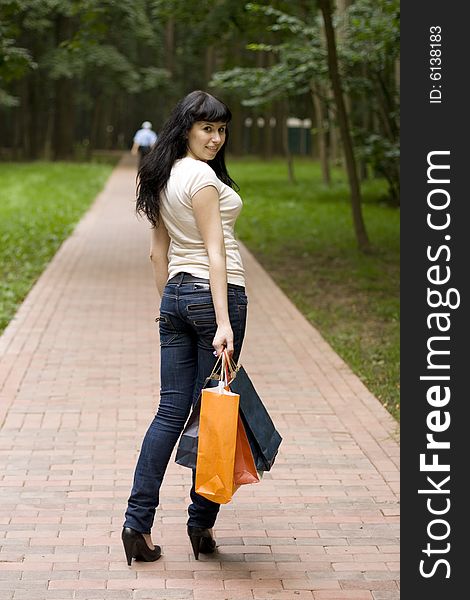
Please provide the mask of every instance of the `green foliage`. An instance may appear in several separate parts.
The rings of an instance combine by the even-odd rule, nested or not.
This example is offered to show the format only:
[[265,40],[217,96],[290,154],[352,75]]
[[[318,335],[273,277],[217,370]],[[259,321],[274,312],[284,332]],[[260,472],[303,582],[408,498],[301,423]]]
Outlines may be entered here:
[[269,6],[252,3],[245,5],[248,12],[266,17],[274,22],[269,25],[264,25],[266,31],[275,33],[280,40],[275,43],[248,43],[247,49],[254,52],[273,53],[278,61],[274,66],[259,68],[245,68],[239,67],[215,73],[210,83],[212,87],[241,91],[247,96],[242,103],[247,106],[264,104],[278,98],[301,95],[309,91],[312,80],[324,79],[327,74],[326,53],[320,42],[320,30],[318,21],[313,19],[313,24],[308,24],[300,18]]
[[295,74],[289,70],[287,66],[283,64],[279,64],[268,68],[248,68],[238,67],[223,72],[215,73],[210,83],[210,86],[245,93],[249,93],[251,96],[242,100],[242,104],[246,106],[252,106],[261,105],[286,95],[297,93],[298,88],[296,87]]
[[37,67],[27,49],[16,46],[16,37],[18,33],[17,29],[9,20],[17,8],[17,4],[14,0],[0,4],[0,106],[16,106],[18,103],[18,98],[9,93],[5,88],[5,84],[20,78],[30,69]]
[[399,0],[356,0],[337,24],[345,31],[340,48],[342,62],[346,71],[350,74],[347,80],[348,89],[370,99],[370,107],[375,119],[381,125],[373,131],[357,128],[355,139],[358,153],[370,166],[374,172],[387,179],[389,185],[388,192],[390,198],[395,204],[399,204],[399,97],[398,86],[395,80],[395,64],[399,57],[400,49],[400,9]]
[[395,204],[399,204],[399,169],[398,169],[400,153],[398,140],[393,142],[383,136],[376,134],[364,132],[361,135],[356,136],[356,140],[360,141],[357,147],[358,156],[363,158],[372,168],[374,175],[385,178],[388,183],[388,198]]
[[64,240],[72,232],[75,225],[104,184],[113,167],[108,164],[86,164],[44,163],[22,164],[0,163],[0,332],[4,329],[33,284]]
[[366,64],[378,71],[382,71],[387,68],[389,64],[399,57],[400,51],[400,4],[398,0],[357,0],[352,3],[340,25],[346,28],[347,42],[342,51],[347,54],[349,61],[360,64]]
[[167,75],[166,70],[153,68],[150,79],[148,68],[141,69],[135,62],[136,56],[132,49],[139,40],[144,40],[147,45],[155,46],[156,30],[148,17],[147,4],[145,0],[124,1],[117,3],[111,0],[104,2],[97,0],[72,0],[68,2],[34,2],[28,8],[27,13],[20,14],[23,26],[30,34],[38,28],[52,35],[59,19],[66,19],[65,39],[49,45],[38,58],[42,71],[52,79],[69,78],[84,79],[92,75],[107,84],[109,92],[123,88],[130,93],[137,93],[148,87],[151,80],[154,85],[160,83]]
[[319,165],[305,160],[296,160],[296,185],[288,184],[285,165],[280,161],[269,162],[233,160],[229,162],[230,173],[240,186],[244,207],[237,223],[237,234],[297,306],[352,369],[395,417],[399,417],[399,211],[380,201],[386,191],[386,182],[377,179],[364,182],[362,192],[364,199],[363,210],[367,228],[374,240],[374,253],[366,255],[358,251],[351,222],[346,174],[340,169],[332,169],[332,187],[322,185]]

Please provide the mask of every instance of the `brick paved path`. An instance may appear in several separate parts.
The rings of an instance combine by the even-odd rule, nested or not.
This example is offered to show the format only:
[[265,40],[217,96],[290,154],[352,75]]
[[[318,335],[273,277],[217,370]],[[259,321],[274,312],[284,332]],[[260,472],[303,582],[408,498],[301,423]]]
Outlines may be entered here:
[[243,251],[250,304],[248,332],[242,358],[284,438],[275,468],[259,484],[240,488],[233,502],[223,507],[216,528],[220,552],[195,562],[185,531],[190,471],[172,462],[166,476],[153,533],[165,553],[157,563],[137,563],[128,569],[119,537],[139,444],[154,412],[158,393],[157,301],[148,258],[148,226],[133,217],[135,170],[128,157],[124,159],[72,236],[63,245],[0,340],[0,454],[0,600],[133,599],[256,600],[393,600],[398,598],[398,448],[395,422],[288,300],[247,251]]

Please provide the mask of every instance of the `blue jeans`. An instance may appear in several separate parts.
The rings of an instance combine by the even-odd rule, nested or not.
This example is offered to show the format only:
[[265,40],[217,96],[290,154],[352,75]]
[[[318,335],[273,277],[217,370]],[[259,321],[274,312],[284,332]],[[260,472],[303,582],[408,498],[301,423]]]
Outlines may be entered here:
[[[161,392],[158,410],[144,438],[135,471],[133,487],[128,502],[124,525],[142,533],[150,533],[159,499],[159,490],[172,452],[188,418],[191,407],[197,400],[205,380],[213,370],[216,360],[212,343],[217,328],[212,298],[208,281],[180,272],[167,283],[162,297],[159,320],[161,355]],[[228,301],[229,315],[234,337],[234,361],[238,360],[245,332],[247,307],[247,299],[243,287],[228,284]],[[193,472],[193,482],[190,494],[192,502],[188,509],[188,526],[209,528],[214,525],[220,505],[196,494],[194,484],[195,472]]]

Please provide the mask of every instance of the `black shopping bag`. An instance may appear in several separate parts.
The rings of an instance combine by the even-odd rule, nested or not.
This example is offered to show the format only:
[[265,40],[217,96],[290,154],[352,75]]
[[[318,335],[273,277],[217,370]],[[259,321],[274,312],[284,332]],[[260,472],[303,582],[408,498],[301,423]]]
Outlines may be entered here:
[[272,420],[264,405],[256,391],[248,375],[243,366],[239,366],[237,370],[236,376],[230,383],[230,388],[232,392],[240,395],[240,412],[253,455],[256,467],[258,471],[269,471],[274,463],[282,438],[276,429]]
[[193,408],[189,418],[181,435],[177,448],[175,460],[176,463],[189,468],[195,469],[196,465],[198,442],[199,427],[200,405],[201,400],[200,396]]
[[[199,425],[199,421],[201,405],[201,394],[200,394],[187,421],[179,440],[175,458],[176,463],[192,469],[196,469],[196,464],[198,445]],[[203,388],[210,387],[216,387],[219,380],[210,375],[205,381]]]

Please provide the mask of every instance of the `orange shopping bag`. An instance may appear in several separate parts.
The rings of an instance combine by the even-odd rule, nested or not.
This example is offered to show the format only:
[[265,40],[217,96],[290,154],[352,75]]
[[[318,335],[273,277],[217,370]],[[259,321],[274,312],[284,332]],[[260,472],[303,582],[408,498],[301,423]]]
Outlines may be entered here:
[[220,381],[218,388],[206,388],[202,390],[196,469],[195,491],[202,496],[214,502],[224,504],[230,501],[236,488],[234,488],[234,473],[235,457],[239,412],[239,395],[231,392],[225,386],[226,382]]
[[237,490],[240,485],[249,484],[259,482],[259,476],[254,461],[253,455],[251,449],[241,417],[239,414],[238,419],[237,436],[235,457],[234,474],[234,485]]

